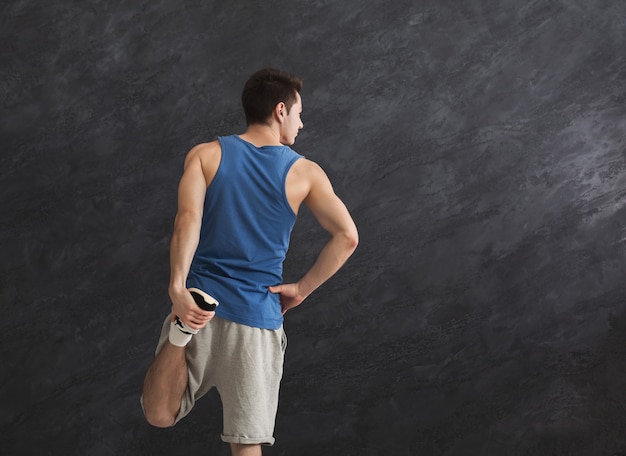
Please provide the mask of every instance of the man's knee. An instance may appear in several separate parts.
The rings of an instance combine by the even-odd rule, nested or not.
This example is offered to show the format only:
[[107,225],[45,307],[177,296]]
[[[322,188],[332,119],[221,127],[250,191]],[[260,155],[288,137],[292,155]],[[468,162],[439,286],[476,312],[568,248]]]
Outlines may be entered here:
[[141,402],[144,415],[147,422],[153,426],[160,428],[165,428],[172,427],[175,423],[176,419],[176,415],[172,413],[165,408],[152,406],[148,403],[148,405],[142,395]]
[[174,426],[176,417],[168,412],[164,411],[155,411],[145,410],[144,415],[148,423],[155,427],[162,428],[166,428]]

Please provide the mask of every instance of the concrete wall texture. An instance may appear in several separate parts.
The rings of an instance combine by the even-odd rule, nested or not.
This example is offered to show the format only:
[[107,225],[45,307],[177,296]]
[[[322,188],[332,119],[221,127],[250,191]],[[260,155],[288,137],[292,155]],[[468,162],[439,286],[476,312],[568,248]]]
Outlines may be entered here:
[[[626,3],[620,0],[452,0],[148,1],[10,1],[1,7],[1,141],[0,298],[4,316],[0,323],[0,454],[113,455],[229,454],[221,440],[221,405],[214,391],[201,400],[190,416],[170,430],[152,429],[143,419],[138,400],[144,372],[152,357],[161,321],[167,313],[168,244],[176,208],[176,188],[185,154],[193,145],[246,128],[238,97],[248,75],[265,66],[279,67],[303,76],[304,127],[294,149],[323,166],[357,221],[362,243],[343,270],[285,319],[289,342],[276,428],[277,445],[264,449],[266,455],[465,455],[626,455]],[[296,279],[310,265],[326,237],[306,210],[296,224],[285,268],[285,280]]]

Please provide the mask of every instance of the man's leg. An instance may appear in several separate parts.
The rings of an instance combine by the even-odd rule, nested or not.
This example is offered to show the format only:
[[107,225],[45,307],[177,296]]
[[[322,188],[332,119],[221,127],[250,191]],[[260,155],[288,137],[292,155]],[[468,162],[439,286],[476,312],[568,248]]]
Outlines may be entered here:
[[233,456],[262,456],[262,445],[271,446],[274,442],[273,434],[279,396],[279,388],[283,370],[284,348],[286,348],[286,337],[283,330],[269,330],[251,327],[233,322],[223,320],[220,353],[221,364],[217,374],[217,386],[223,405],[223,424],[222,441],[231,443],[231,452]]
[[261,445],[258,444],[254,445],[247,445],[231,443],[231,450],[232,456],[261,456],[262,454]]
[[143,387],[143,405],[146,419],[152,425],[158,427],[168,427],[173,426],[180,409],[182,398],[188,383],[188,372],[185,354],[185,347],[176,347],[167,340],[149,367],[146,374]]

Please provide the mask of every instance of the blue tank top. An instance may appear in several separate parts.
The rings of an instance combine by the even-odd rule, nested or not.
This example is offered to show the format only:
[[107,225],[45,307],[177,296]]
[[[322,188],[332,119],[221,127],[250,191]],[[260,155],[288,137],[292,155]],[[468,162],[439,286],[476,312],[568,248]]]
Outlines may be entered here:
[[258,148],[235,135],[218,138],[221,146],[221,159],[217,172],[206,193],[199,244],[188,275],[187,286],[202,289],[220,301],[215,314],[225,319],[250,326],[267,329],[277,329],[282,325],[283,319],[278,295],[269,292],[268,287],[282,283],[282,265],[288,249],[290,236],[296,217],[288,202],[285,191],[286,176],[291,167],[301,156],[287,146],[266,146]]

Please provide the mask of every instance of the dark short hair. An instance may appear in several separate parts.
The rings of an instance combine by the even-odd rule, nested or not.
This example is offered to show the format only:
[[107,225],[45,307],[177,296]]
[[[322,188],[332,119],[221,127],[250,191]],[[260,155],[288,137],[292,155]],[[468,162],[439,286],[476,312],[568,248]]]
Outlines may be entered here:
[[242,102],[246,118],[247,125],[262,123],[263,124],[267,123],[276,105],[281,102],[285,103],[287,114],[297,99],[297,95],[301,90],[303,81],[298,77],[281,70],[271,68],[267,68],[256,72],[249,78],[244,87],[242,94]]

